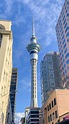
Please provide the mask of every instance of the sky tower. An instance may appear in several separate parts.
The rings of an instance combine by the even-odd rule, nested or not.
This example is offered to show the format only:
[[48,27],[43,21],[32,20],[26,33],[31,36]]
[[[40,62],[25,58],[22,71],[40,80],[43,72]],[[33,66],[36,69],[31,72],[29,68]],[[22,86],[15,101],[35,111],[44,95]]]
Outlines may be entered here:
[[27,46],[27,49],[30,54],[30,58],[31,68],[31,107],[38,107],[37,94],[37,65],[38,57],[38,53],[40,50],[40,46],[37,42],[37,39],[35,35],[35,31],[34,22],[32,22],[32,36],[30,40],[30,42]]

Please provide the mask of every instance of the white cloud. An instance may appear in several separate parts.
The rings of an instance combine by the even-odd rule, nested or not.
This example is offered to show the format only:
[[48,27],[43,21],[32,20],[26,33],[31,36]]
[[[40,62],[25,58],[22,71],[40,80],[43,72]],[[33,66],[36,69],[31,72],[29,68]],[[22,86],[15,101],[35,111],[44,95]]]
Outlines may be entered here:
[[6,5],[6,9],[5,12],[6,16],[9,15],[9,17],[12,13],[13,9],[13,4],[14,0],[5,0]]
[[24,3],[27,4],[31,1],[29,0],[23,0]]
[[46,47],[49,46],[52,42],[51,38],[47,38],[46,42],[45,40],[45,45]]
[[[57,22],[58,16],[60,12],[62,4],[63,3],[56,0],[55,2],[49,2],[52,0],[48,0],[42,1],[44,0],[39,0],[39,3],[37,0],[36,2],[32,1],[33,0],[27,1],[23,0],[23,3],[26,4],[31,11],[35,19],[35,21],[38,21],[39,25],[38,27],[37,25],[38,30],[37,28],[38,33],[38,37],[43,37],[41,38],[46,37],[43,39],[47,39],[44,41],[44,47],[45,45],[48,46],[51,44],[52,40],[53,39],[57,38],[54,36],[56,36],[55,31],[55,26]],[[47,35],[44,34],[45,31]],[[41,35],[40,33],[41,31]]]
[[[59,0],[55,0],[55,3],[54,0],[51,2],[51,0],[43,0],[45,1],[41,0],[37,1],[37,0],[34,1],[30,0],[15,0],[16,3],[17,1],[17,12],[14,17],[13,22],[16,26],[19,26],[22,22],[24,25],[22,26],[26,25],[26,17],[31,15],[32,13],[33,17],[34,15],[35,21],[38,21],[39,25],[37,28],[39,29],[37,29],[38,31],[38,35],[40,38],[40,32],[48,32],[46,31],[51,30],[51,32],[53,32],[54,28],[55,30],[55,26],[57,22],[57,21],[62,5],[63,2]],[[14,0],[10,1],[12,0],[5,0],[6,6],[5,15],[2,16],[4,17],[5,19],[7,15],[10,15],[14,13],[14,9],[13,4],[14,4]],[[23,3],[23,7],[27,7],[30,11],[31,13],[28,13],[29,15],[26,14],[22,15],[23,14],[22,11],[21,6]],[[47,41],[47,44],[50,45],[51,41]],[[42,33],[41,37],[44,37],[44,33]],[[55,36],[55,32],[54,34],[52,33],[53,34],[53,38]],[[47,36],[46,34],[46,39],[48,39]],[[48,38],[51,40],[53,39]],[[45,42],[44,46],[46,44]],[[51,34],[50,32],[49,35]],[[42,29],[41,27],[42,25]]]
[[[50,18],[52,14],[52,16],[56,15],[57,17],[57,13],[60,11],[61,7],[61,3],[63,3],[56,0],[55,2],[51,2],[51,0],[43,0],[45,1],[41,0],[38,1],[34,0],[36,1],[28,0],[16,0],[19,2],[24,4],[22,5],[26,4],[26,5],[31,11],[33,15],[33,17],[34,15],[36,20],[41,19],[40,21],[44,20],[42,19],[47,19],[49,15]],[[56,3],[56,1],[57,1],[57,2]],[[58,7],[58,5],[59,5],[59,6]],[[59,8],[59,9],[58,10],[58,8]],[[55,12],[55,10],[56,10],[56,11]],[[54,19],[54,18],[53,17],[53,19]]]
[[25,117],[25,113],[18,112],[20,113],[15,113],[15,124],[18,124],[23,116],[24,117]]
[[13,23],[18,26],[22,25],[21,24],[21,23],[25,23],[25,17],[22,15],[21,4],[18,5],[17,13],[14,18],[14,19]]
[[[15,25],[19,26],[19,24],[24,23],[25,23],[25,19],[19,14],[17,14],[13,22]],[[20,18],[20,16],[21,16],[21,17]]]

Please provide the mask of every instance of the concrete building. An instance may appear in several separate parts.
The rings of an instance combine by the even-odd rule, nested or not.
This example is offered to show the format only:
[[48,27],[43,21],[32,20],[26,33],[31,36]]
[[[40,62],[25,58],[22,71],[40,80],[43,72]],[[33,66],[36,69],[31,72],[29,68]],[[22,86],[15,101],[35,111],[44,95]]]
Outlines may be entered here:
[[57,88],[60,88],[61,79],[60,66],[59,53],[57,52],[50,52],[46,54],[41,62],[40,69],[40,74],[41,88],[42,101],[42,105],[45,103],[48,97],[48,96],[47,92],[51,91]]
[[63,88],[69,88],[69,0],[65,0],[64,4],[62,8],[62,10],[59,17],[56,27],[56,32],[58,45],[60,56],[60,64],[62,75],[62,77],[63,83],[61,84]]
[[2,124],[7,124],[7,112],[9,104],[9,98],[10,84],[11,80],[12,66],[12,35],[11,26],[11,22],[9,21],[0,21],[0,106],[2,118],[1,117],[2,121]]
[[18,78],[17,74],[18,76],[17,69],[18,68],[13,68],[12,71],[11,81],[10,90],[10,100],[11,104],[12,116],[12,122],[14,123],[15,109],[16,96],[17,84],[17,76]]
[[27,45],[27,49],[30,54],[30,58],[31,68],[31,107],[38,107],[37,94],[37,65],[38,57],[38,53],[40,49],[40,45],[37,43],[37,39],[35,35],[34,23],[33,22],[32,31],[32,36],[30,40],[30,43]]
[[69,90],[65,89],[57,89],[53,91],[54,92],[49,93],[49,97],[44,105],[43,104],[42,110],[43,114],[42,112],[43,116],[41,117],[40,124],[57,124],[59,122],[63,121],[63,119],[67,117],[68,115],[69,117],[69,98],[68,100],[69,94]]

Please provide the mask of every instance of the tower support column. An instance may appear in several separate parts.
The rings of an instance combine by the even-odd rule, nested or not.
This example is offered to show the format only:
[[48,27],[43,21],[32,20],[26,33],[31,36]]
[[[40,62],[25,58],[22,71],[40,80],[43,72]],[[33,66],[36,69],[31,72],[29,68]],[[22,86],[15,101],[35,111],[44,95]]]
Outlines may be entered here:
[[32,59],[30,60],[31,64],[31,107],[38,107],[37,96],[37,60],[36,59]]

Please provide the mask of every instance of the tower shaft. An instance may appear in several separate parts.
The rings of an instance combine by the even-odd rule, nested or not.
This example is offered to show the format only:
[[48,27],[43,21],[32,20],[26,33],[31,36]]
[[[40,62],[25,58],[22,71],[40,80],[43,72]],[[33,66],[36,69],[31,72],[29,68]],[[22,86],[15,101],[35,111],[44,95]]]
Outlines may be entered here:
[[37,107],[38,106],[37,97],[37,60],[36,59],[32,59],[30,60],[31,64],[31,106],[33,107]]

